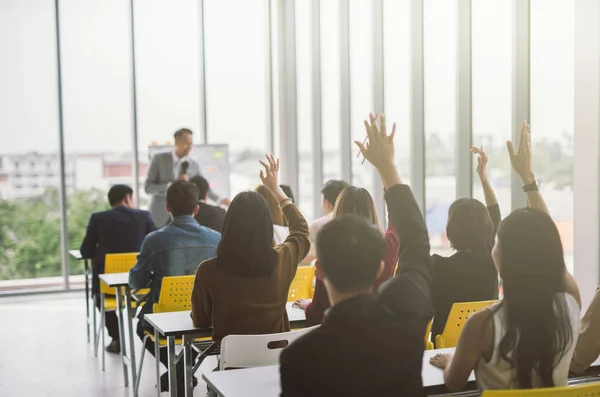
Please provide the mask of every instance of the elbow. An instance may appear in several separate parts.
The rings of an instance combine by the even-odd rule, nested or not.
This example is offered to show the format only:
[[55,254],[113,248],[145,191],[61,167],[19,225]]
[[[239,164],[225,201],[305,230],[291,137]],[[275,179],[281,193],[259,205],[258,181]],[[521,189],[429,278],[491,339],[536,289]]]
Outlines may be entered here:
[[453,393],[460,391],[464,389],[466,385],[466,382],[461,380],[453,379],[450,377],[445,373],[444,376],[444,380],[447,390]]

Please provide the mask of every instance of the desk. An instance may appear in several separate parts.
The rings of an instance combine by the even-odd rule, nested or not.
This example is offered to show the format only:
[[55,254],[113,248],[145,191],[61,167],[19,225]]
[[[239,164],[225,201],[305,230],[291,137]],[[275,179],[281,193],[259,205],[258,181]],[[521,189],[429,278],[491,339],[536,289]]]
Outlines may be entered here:
[[[213,390],[223,397],[278,397],[281,391],[280,384],[279,365],[271,366],[206,373],[203,378]],[[428,360],[438,353],[453,354],[455,348],[424,351],[422,373],[423,385],[426,390],[431,388],[444,386],[443,371],[431,365]],[[586,377],[574,377],[569,379],[569,384],[573,385],[600,380],[597,374],[600,369],[600,357],[591,366]],[[469,383],[473,385],[475,378],[473,372],[469,378]],[[465,395],[463,391],[457,394]]]
[[[85,291],[86,313],[87,338],[87,342],[90,343],[90,321],[91,323],[90,314],[90,299],[89,276],[90,272],[89,259],[87,258],[83,258],[79,249],[75,250],[70,250],[69,253],[74,259],[79,260],[83,260],[84,264],[84,273]],[[95,308],[93,314],[95,319]],[[95,321],[94,324],[95,327]]]
[[[191,351],[194,339],[199,338],[212,336],[212,328],[199,329],[194,326],[189,311],[151,314],[144,315],[145,321],[154,328],[155,348],[158,353],[159,349],[158,343],[160,335],[167,338],[168,359],[169,363],[168,369],[170,396],[177,396],[177,387],[176,364],[178,358],[175,354],[175,342],[176,336],[183,336],[183,349],[185,389],[185,397],[192,396],[193,390],[193,375],[198,365],[194,366],[192,362]],[[293,302],[287,302],[286,308],[290,322],[291,328],[302,328],[307,326],[306,319],[304,310],[292,307]],[[156,372],[157,380],[160,378],[158,359],[157,362]],[[276,377],[277,379],[277,388],[279,385],[279,376],[277,371]],[[209,354],[214,345],[207,349]],[[242,395],[247,395],[248,390],[246,390]],[[160,397],[160,390],[158,394]]]
[[[134,348],[134,340],[132,319],[134,314],[132,303],[131,291],[129,285],[129,272],[124,273],[112,273],[99,275],[99,279],[109,287],[117,289],[116,300],[117,298],[117,311],[119,326],[119,335],[121,343],[121,352],[123,364],[124,378],[125,386],[128,386],[128,378],[127,369],[130,368],[132,389],[134,397],[137,397],[136,379],[137,375]],[[128,328],[128,337],[124,338],[124,318],[122,308],[124,303],[125,308]],[[101,305],[104,306],[103,295]],[[123,302],[123,295],[125,298],[125,302]]]

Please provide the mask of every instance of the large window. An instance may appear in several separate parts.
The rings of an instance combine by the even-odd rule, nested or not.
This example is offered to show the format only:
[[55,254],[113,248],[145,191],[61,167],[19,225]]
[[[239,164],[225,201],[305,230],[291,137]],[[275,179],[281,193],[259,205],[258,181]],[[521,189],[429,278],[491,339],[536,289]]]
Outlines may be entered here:
[[313,77],[312,70],[312,46],[311,15],[313,2],[305,1],[295,2],[296,50],[297,95],[298,135],[299,183],[299,192],[295,192],[302,213],[308,219],[312,219],[321,215],[320,213],[314,214],[313,196],[317,192],[313,192],[313,163],[315,154],[313,152],[313,114],[312,110],[313,102],[312,97],[313,93],[312,86]]
[[[366,132],[363,121],[368,119],[368,114],[381,112],[385,109],[374,109],[373,31],[373,2],[369,0],[349,0],[350,37],[350,51],[349,55],[350,65],[350,95],[351,99],[350,116],[351,123],[350,128],[352,141],[363,141],[366,136]],[[352,143],[352,184],[364,188],[374,194],[373,178],[375,174],[373,167],[366,160],[361,166],[361,161],[356,159],[358,148]]]
[[229,143],[231,172],[230,179],[232,196],[243,190],[255,188],[260,182],[258,175],[259,169],[258,160],[263,158],[269,147],[270,135],[267,107],[269,103],[269,44],[268,35],[269,25],[268,0],[204,0],[207,118],[208,143]]
[[[512,7],[511,1],[497,0],[478,0],[472,2],[472,110],[473,144],[484,149],[488,157],[487,176],[496,193],[503,216],[507,216],[511,210],[511,168],[505,142],[511,138],[512,124]],[[477,160],[473,159],[473,196],[485,203],[484,197],[480,181],[475,171]]]
[[53,2],[37,0],[5,0],[0,3],[0,50],[2,57],[0,64],[0,134],[2,141],[0,152],[0,291],[22,288],[31,288],[42,282],[46,287],[61,287],[63,283],[61,278],[15,282],[14,279],[31,279],[61,275],[60,215],[58,197],[58,187],[60,183],[59,160],[59,137],[55,17]]
[[425,86],[424,99],[425,103],[426,189],[426,220],[433,250],[442,253],[448,253],[449,246],[445,232],[448,208],[455,198],[456,174],[455,162],[456,118],[457,34],[457,0],[424,0],[424,74]]
[[542,184],[542,191],[550,212],[557,225],[561,236],[568,268],[572,271],[573,267],[573,147],[574,113],[574,2],[567,0],[531,0],[531,128],[534,168]]
[[173,133],[178,129],[183,127],[192,129],[195,144],[203,143],[201,99],[202,95],[200,83],[201,75],[200,55],[201,45],[200,41],[201,33],[199,2],[195,0],[181,0],[170,2],[159,0],[135,0],[134,5],[135,30],[136,72],[138,123],[138,142],[140,169],[140,191],[144,208],[147,200],[143,191],[143,184],[146,178],[149,159],[148,148],[153,145],[173,144]]
[[[67,219],[70,248],[79,248],[85,234],[85,228],[92,212],[108,209],[106,194],[112,185],[120,183],[132,186],[133,178],[132,167],[133,127],[129,3],[118,0],[110,0],[99,2],[92,0],[61,0],[61,41],[63,84],[64,139],[66,152],[69,163],[66,177],[67,195]],[[71,260],[70,267],[71,274],[81,274],[82,262]]]
[[341,164],[341,157],[340,92],[341,87],[340,72],[341,68],[340,53],[340,1],[320,1],[321,13],[320,25],[321,33],[321,63],[322,117],[323,161],[324,182],[331,179],[340,179],[342,175]]

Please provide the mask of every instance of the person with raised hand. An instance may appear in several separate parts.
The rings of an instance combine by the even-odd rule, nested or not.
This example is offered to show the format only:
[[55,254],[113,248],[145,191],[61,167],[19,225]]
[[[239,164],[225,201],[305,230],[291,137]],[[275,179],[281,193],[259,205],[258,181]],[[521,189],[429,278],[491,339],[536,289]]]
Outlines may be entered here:
[[581,302],[578,287],[566,269],[560,237],[556,226],[548,214],[546,205],[539,191],[532,168],[529,126],[524,121],[521,130],[518,148],[515,152],[512,142],[506,142],[513,169],[521,178],[528,197],[529,207],[513,211],[500,225],[492,256],[503,282],[504,299],[498,303],[471,315],[465,324],[460,336],[454,355],[437,355],[430,360],[431,364],[444,370],[444,378],[447,388],[454,391],[464,388],[473,370],[480,390],[493,389],[523,389],[543,387],[566,386],[570,363],[577,340]]
[[477,172],[483,187],[486,205],[473,198],[460,198],[449,207],[446,233],[452,248],[456,251],[450,258],[434,254],[433,288],[434,316],[431,331],[431,341],[435,344],[436,336],[442,334],[453,304],[459,302],[485,301],[498,299],[498,274],[491,255],[497,229],[501,219],[499,206],[493,189],[486,174],[487,156],[483,149],[472,146],[471,151],[477,158]]
[[394,163],[394,127],[391,134],[387,135],[385,116],[380,116],[381,128],[377,127],[375,115],[370,115],[370,120],[365,122],[369,144],[357,143],[366,159],[376,167],[385,185],[389,217],[399,238],[399,266],[395,277],[382,285],[376,293],[370,289],[384,267],[385,240],[380,230],[370,220],[354,215],[346,215],[332,220],[323,227],[316,238],[316,274],[325,286],[331,305],[320,327],[303,336],[282,351],[280,362],[282,396],[388,396],[392,395],[423,396],[421,373],[424,346],[423,339],[427,323],[433,314],[430,292],[431,288],[431,263],[429,238],[423,217],[409,187],[403,184]]
[[288,292],[298,265],[308,252],[310,245],[308,223],[278,184],[279,160],[269,155],[266,162],[260,162],[264,169],[260,171],[260,180],[278,202],[289,225],[290,233],[283,243],[273,247],[273,225],[269,209],[263,197],[256,191],[242,192],[233,199],[225,218],[222,235],[215,257],[201,263],[197,270],[192,295],[192,305],[191,316],[195,326],[202,328],[213,327],[213,340],[220,342],[222,338],[230,334],[263,334],[290,331],[290,325],[286,310]]

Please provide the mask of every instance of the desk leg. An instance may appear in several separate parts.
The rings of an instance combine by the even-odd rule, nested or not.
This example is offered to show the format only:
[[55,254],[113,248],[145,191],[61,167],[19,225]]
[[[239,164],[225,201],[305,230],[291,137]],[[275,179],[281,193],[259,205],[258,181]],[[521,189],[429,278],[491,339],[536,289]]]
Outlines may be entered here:
[[193,374],[192,349],[191,344],[192,346],[193,337],[189,335],[183,335],[183,347],[184,370],[185,392],[185,397],[193,397]]
[[87,339],[87,343],[90,343],[90,302],[89,279],[89,266],[88,259],[84,259],[84,272],[85,290],[86,312]]
[[159,339],[160,335],[158,331],[159,330],[154,329],[154,335],[155,357],[155,367],[156,377],[157,387],[156,385],[157,391],[157,397],[161,397],[161,391],[160,384],[161,386],[160,377],[160,346]]
[[[127,320],[128,330],[129,355],[128,355],[131,372],[131,381],[133,385],[136,385],[137,372],[136,371],[136,360],[134,344],[133,322],[134,310],[132,306],[132,298],[130,286],[126,285],[125,288],[125,307]],[[134,390],[134,397],[137,397],[137,390]]]
[[127,346],[126,339],[124,335],[124,329],[123,306],[123,302],[122,287],[116,287],[117,296],[116,294],[117,304],[117,309],[119,329],[119,336],[121,343],[121,355],[123,367],[124,377],[124,383],[125,387],[128,387],[128,379],[126,359],[127,357]]
[[175,353],[175,336],[167,336],[168,361],[169,365],[168,371],[169,385],[169,392],[171,397],[177,397],[177,374],[176,365],[177,357]]

